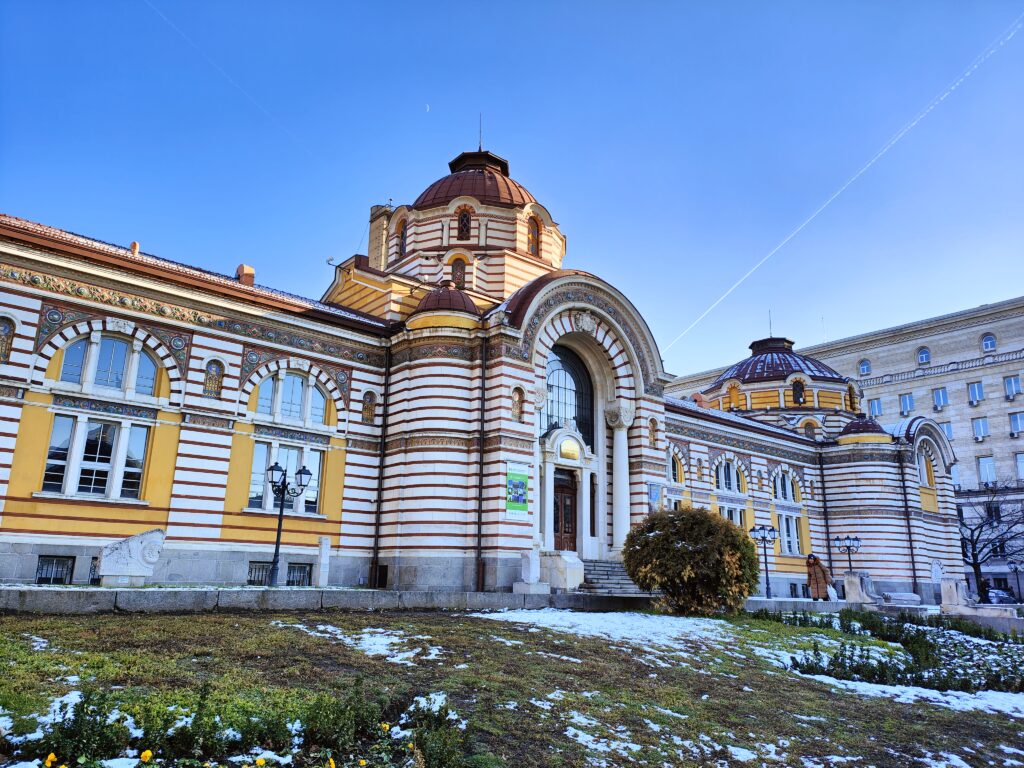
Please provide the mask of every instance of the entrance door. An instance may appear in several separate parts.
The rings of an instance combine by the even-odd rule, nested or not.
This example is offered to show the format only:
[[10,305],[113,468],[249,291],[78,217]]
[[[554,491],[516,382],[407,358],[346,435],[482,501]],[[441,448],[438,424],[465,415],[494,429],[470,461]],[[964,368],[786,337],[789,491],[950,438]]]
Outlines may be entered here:
[[554,514],[553,518],[554,526],[555,549],[561,551],[570,550],[574,552],[577,548],[577,490],[575,473],[563,470],[556,470],[554,486]]

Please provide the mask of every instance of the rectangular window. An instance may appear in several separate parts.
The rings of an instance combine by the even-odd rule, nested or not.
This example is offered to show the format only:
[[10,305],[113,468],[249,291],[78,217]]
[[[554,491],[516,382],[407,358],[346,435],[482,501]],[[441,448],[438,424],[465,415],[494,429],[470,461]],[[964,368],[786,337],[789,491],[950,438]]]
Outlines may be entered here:
[[1024,480],[1024,453],[1017,453],[1015,456],[1016,468],[1017,480]]
[[247,584],[251,586],[268,586],[270,582],[270,574],[272,563],[264,561],[250,561],[249,563]]
[[986,456],[977,458],[979,483],[994,483],[996,478],[995,471],[994,457],[990,456]]
[[304,508],[306,513],[315,514],[319,511],[320,490],[323,461],[323,451],[309,450],[306,453],[306,467],[312,474],[304,495]]
[[270,445],[262,442],[255,442],[249,492],[248,507],[254,509],[263,509],[265,505],[266,493],[266,471],[271,463],[269,459],[270,451]]
[[280,404],[282,418],[301,419],[303,415],[303,404],[304,380],[298,375],[289,373],[285,375],[282,384],[282,394]]
[[869,411],[869,415],[874,418],[881,416],[883,412],[881,400],[877,398],[868,400]]
[[103,422],[88,422],[85,427],[87,430],[77,492],[81,494],[98,495],[106,495],[113,467],[113,451],[118,432],[118,424]]
[[951,481],[957,488],[962,485],[960,472],[960,468],[959,464],[955,464],[950,467],[951,477]]
[[312,585],[312,564],[289,564],[287,570],[287,575],[286,586],[295,587],[307,587]]
[[949,403],[948,398],[948,393],[946,387],[932,389],[933,400],[934,406],[937,408],[945,407]]
[[1024,412],[1018,412],[1009,414],[1010,426],[1010,432],[1020,433],[1024,432]]
[[972,419],[972,429],[973,433],[976,438],[984,438],[990,435],[988,421],[987,417],[978,418]]
[[799,521],[797,516],[783,513],[779,513],[778,517],[780,529],[780,549],[782,554],[787,555],[801,555],[799,528]]
[[71,416],[55,415],[44,473],[42,490],[61,494],[64,490],[64,482],[67,469],[69,449],[74,425],[74,420]]
[[941,422],[940,426],[942,430],[948,439],[953,440],[953,430],[952,423],[947,421],[948,422]]
[[744,510],[736,507],[721,507],[720,510],[723,517],[724,517],[734,524],[742,528],[744,527]]
[[908,413],[914,409],[914,401],[912,393],[905,393],[899,395],[901,413]]
[[119,389],[124,388],[124,377],[129,345],[120,339],[109,338],[103,337],[100,342],[98,354],[98,362],[94,381],[95,385]]
[[149,433],[149,427],[140,425],[132,425],[128,434],[128,443],[121,490],[121,498],[132,499],[140,499],[140,495]]
[[979,382],[972,382],[968,384],[968,396],[970,401],[977,402],[984,400],[984,388],[982,382],[978,381]]
[[1003,381],[1005,394],[1008,398],[1012,398],[1022,393],[1022,389],[1021,380],[1019,375],[1015,375],[1013,376],[1005,377]]
[[75,558],[68,556],[38,556],[37,567],[35,583],[49,585],[56,584],[67,585],[72,583]]
[[1001,522],[1001,508],[999,503],[990,502],[985,504],[986,518],[990,521],[996,523]]

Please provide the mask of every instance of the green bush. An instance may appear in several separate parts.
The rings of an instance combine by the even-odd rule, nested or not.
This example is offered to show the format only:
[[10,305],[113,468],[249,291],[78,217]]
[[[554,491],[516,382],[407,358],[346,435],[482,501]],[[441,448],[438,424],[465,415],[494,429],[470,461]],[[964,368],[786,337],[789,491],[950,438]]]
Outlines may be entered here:
[[675,511],[653,513],[630,531],[623,548],[623,562],[630,577],[642,590],[662,592],[662,605],[675,612],[702,615],[709,615],[722,610],[733,612],[742,608],[746,599],[757,587],[759,570],[756,548],[747,532],[719,515],[698,508],[686,508]]

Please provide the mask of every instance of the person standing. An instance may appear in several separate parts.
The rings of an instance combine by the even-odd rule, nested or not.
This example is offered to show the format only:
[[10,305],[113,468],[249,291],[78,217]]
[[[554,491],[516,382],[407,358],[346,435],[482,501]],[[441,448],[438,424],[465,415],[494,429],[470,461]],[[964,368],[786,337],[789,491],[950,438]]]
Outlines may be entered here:
[[809,554],[806,561],[807,575],[807,583],[808,589],[813,601],[822,600],[829,601],[828,587],[834,582],[825,566],[815,554]]

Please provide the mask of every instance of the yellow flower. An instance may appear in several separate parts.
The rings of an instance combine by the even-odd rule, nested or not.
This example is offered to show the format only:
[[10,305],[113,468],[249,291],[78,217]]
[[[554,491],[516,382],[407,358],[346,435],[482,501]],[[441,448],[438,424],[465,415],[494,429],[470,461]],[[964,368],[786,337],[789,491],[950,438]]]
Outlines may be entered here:
[[139,758],[141,763],[148,763],[152,759],[153,755],[152,751],[147,749],[141,753]]
[[329,768],[336,768],[335,762],[333,758],[334,757],[330,757],[329,756],[328,763]]
[[359,766],[366,766],[367,764],[366,760],[364,759],[360,759],[359,762]]
[[407,745],[407,747],[409,750],[413,750],[414,748],[414,744],[411,742],[410,741]]
[[45,768],[51,768],[52,764],[56,762],[57,758],[55,754],[51,752],[47,757],[44,762]]
[[381,726],[383,731],[387,732],[390,728],[390,725],[386,723],[382,723]]
[[262,757],[258,757],[255,762],[257,766],[261,768],[266,765],[266,760]]

